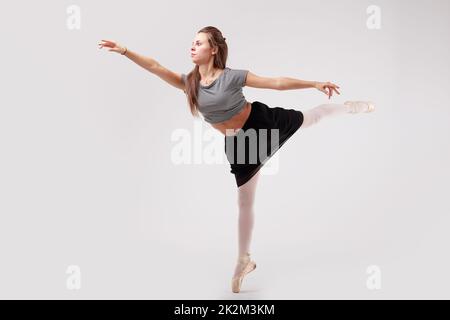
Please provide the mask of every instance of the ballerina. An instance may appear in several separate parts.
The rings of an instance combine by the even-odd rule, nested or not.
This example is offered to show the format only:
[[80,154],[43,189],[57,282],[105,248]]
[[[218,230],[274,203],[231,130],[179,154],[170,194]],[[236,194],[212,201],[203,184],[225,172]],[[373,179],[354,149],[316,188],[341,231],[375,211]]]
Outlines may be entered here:
[[168,69],[152,58],[143,56],[113,41],[103,39],[99,44],[100,48],[107,47],[110,51],[122,54],[140,66],[156,75],[168,83],[184,92],[192,115],[197,116],[201,114],[205,121],[224,135],[225,152],[237,185],[238,195],[237,203],[239,212],[238,231],[238,256],[231,282],[231,288],[234,293],[240,292],[244,277],[256,268],[256,262],[250,257],[250,246],[254,223],[254,205],[257,182],[261,168],[299,128],[307,128],[328,117],[344,114],[366,113],[374,111],[374,104],[369,101],[347,101],[342,104],[334,103],[325,103],[304,111],[279,107],[271,107],[259,101],[249,102],[242,93],[242,87],[246,86],[255,88],[279,90],[314,88],[324,93],[330,99],[334,92],[340,94],[338,85],[331,82],[309,81],[285,77],[267,77],[259,76],[245,69],[236,69],[227,67],[228,45],[220,30],[213,26],[208,26],[198,30],[191,48],[191,57],[195,67],[187,74],[174,72]]

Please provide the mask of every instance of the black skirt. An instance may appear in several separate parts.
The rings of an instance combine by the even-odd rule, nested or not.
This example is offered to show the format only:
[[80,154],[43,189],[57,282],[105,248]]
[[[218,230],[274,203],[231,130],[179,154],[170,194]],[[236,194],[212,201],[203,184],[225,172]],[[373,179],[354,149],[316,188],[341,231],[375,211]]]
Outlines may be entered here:
[[270,107],[263,103],[258,101],[254,101],[248,118],[241,129],[236,131],[235,135],[225,135],[225,152],[231,167],[230,172],[235,175],[236,182],[238,187],[244,184],[254,176],[261,168],[292,135],[301,127],[304,118],[302,111],[291,109],[287,109],[280,107]]

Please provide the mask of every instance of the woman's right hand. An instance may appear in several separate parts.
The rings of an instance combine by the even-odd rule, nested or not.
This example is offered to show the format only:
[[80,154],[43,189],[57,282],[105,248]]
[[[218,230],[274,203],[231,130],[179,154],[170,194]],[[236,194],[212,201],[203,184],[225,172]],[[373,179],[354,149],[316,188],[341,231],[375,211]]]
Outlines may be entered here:
[[99,42],[98,44],[100,49],[104,47],[111,48],[107,51],[113,51],[122,54],[125,50],[125,48],[119,44],[115,42],[107,40],[101,40],[100,44]]

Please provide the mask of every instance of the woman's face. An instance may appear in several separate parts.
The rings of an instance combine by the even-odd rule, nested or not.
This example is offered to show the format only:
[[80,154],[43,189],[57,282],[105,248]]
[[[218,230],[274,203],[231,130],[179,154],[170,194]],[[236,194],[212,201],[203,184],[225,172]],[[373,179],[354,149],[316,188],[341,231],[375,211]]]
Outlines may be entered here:
[[191,58],[193,62],[199,65],[200,64],[206,64],[212,58],[213,48],[210,47],[207,36],[205,33],[197,33],[197,34],[194,40],[191,45]]

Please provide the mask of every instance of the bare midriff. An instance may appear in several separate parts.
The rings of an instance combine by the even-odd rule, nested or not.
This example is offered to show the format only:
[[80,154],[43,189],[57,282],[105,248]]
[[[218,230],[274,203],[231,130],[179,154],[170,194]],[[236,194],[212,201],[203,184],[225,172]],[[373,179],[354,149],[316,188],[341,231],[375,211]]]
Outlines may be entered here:
[[[225,121],[217,123],[212,123],[211,126],[218,130],[223,134],[228,136],[237,134],[237,132],[236,131],[242,128],[249,116],[252,107],[251,103],[247,101],[246,105],[245,105],[239,113],[235,115],[231,118]],[[229,132],[226,132],[228,128]]]

